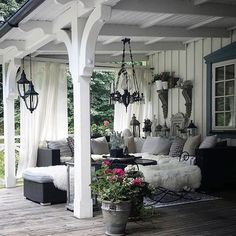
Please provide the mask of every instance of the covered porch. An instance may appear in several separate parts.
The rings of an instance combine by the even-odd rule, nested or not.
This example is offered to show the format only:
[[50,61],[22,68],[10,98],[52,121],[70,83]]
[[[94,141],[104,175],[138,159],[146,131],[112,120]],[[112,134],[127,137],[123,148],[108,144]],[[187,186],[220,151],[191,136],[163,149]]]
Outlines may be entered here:
[[[36,211],[35,220],[41,219],[49,222],[50,216],[53,222],[39,232],[45,234],[71,235],[82,232],[86,235],[103,235],[102,218],[97,216],[91,220],[76,221],[70,212],[66,212],[62,205],[43,208],[26,201],[22,197],[21,188],[9,189],[16,186],[15,152],[14,101],[17,97],[16,74],[21,65],[21,59],[30,54],[34,62],[56,62],[68,65],[73,81],[74,111],[74,126],[75,152],[74,156],[75,172],[75,182],[74,216],[78,218],[89,218],[93,216],[91,194],[89,185],[91,181],[90,114],[90,83],[93,70],[98,66],[103,67],[116,68],[113,63],[121,61],[121,45],[120,40],[125,37],[130,37],[134,59],[138,62],[142,62],[142,68],[150,73],[159,74],[163,72],[173,72],[184,81],[192,81],[193,86],[192,95],[192,107],[188,120],[194,120],[203,139],[211,132],[211,106],[207,105],[211,98],[211,91],[204,57],[228,45],[232,45],[236,39],[235,25],[236,11],[236,5],[229,1],[150,0],[146,1],[132,0],[113,0],[79,1],[61,0],[51,1],[47,0],[29,1],[11,18],[1,26],[0,52],[3,69],[5,161],[5,182],[7,189],[0,190],[4,203],[0,208],[3,215],[9,204],[14,213],[16,225],[20,224],[18,216],[25,217],[26,224],[21,226],[22,236],[32,221],[32,235],[36,235],[37,227],[33,227],[34,221],[31,213]],[[193,232],[197,235],[201,233],[204,227],[206,232],[213,235],[219,232],[230,233],[235,231],[233,223],[235,219],[235,201],[222,200],[161,209],[160,214],[150,223],[145,222],[142,226],[132,222],[128,227],[129,235],[155,235],[188,234]],[[155,114],[159,124],[167,124],[170,128],[172,115],[186,112],[185,99],[177,87],[168,90],[168,110],[167,117],[163,116],[163,105],[159,98],[155,87],[146,79],[146,102],[136,115],[139,119],[152,118]],[[123,110],[124,119],[114,128],[120,131],[128,126],[134,109],[130,106],[127,113]],[[225,128],[231,131],[224,136],[230,145],[235,145],[235,121]],[[235,119],[235,107],[222,113],[232,112],[232,119]],[[8,229],[15,233],[17,229],[13,228]],[[179,214],[184,218],[176,218]],[[235,100],[235,85],[233,95]],[[230,214],[226,213],[231,208]],[[5,218],[5,223],[10,219]],[[48,217],[42,215],[46,213]]]
[[[18,187],[13,189],[0,189],[0,215],[2,219],[0,223],[1,231],[1,235],[17,235],[21,236],[29,235],[34,236],[53,235],[72,236],[76,235],[87,236],[97,236],[104,235],[104,226],[101,214],[96,214],[93,218],[77,220],[70,211],[65,211],[65,205],[61,204],[43,207],[38,204],[28,201],[22,198],[22,187]],[[151,214],[141,221],[133,222],[129,222],[127,226],[127,235],[134,235],[151,236],[158,235],[162,236],[177,235],[234,235],[236,230],[235,220],[236,222],[236,203],[235,199],[236,193],[232,191],[227,193],[221,194],[224,199],[214,201],[202,202],[177,206],[156,209],[155,215]]]

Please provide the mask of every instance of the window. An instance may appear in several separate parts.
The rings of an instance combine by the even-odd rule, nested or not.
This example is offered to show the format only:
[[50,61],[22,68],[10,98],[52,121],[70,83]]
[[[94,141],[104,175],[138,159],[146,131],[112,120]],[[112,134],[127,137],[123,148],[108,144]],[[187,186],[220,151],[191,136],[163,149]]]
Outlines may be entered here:
[[236,130],[236,110],[235,108],[236,100],[235,96],[236,92],[236,85],[235,87],[236,80],[235,78],[236,60],[228,60],[230,61],[225,61],[218,63],[213,63],[212,66],[212,76],[213,74],[212,83],[212,122],[212,131],[225,130]]

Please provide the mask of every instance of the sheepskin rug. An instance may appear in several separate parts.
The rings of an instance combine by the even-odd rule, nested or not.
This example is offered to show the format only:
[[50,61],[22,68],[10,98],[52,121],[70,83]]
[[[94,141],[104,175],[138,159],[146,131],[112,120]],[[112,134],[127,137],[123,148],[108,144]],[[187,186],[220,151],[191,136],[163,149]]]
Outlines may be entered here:
[[158,187],[158,186],[166,188],[170,190],[176,191],[180,191],[186,188],[196,189],[200,187],[201,181],[201,172],[199,167],[195,165],[189,165],[189,163],[181,162],[176,158],[171,157],[163,155],[158,155],[142,154],[142,158],[156,160],[158,165],[146,166],[139,165],[139,168],[143,173],[146,181],[153,185],[154,187]]
[[[23,178],[26,177],[32,177],[29,179],[35,179],[37,182],[37,178],[42,179],[49,180],[49,182],[53,182],[54,186],[59,189],[62,190],[66,191],[67,189],[67,167],[64,165],[58,165],[56,166],[40,167],[30,168],[26,169],[23,173]],[[70,180],[71,184],[69,185],[73,186],[74,176],[74,168],[70,168]]]

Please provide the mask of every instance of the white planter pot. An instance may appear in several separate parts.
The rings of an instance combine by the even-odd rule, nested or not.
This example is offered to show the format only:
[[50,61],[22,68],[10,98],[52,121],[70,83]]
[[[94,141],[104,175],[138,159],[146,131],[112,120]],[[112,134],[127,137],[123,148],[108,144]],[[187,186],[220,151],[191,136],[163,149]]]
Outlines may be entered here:
[[168,89],[168,82],[167,81],[163,81],[162,84],[163,89],[166,90]]
[[158,80],[154,83],[156,83],[156,86],[157,90],[162,90],[162,85],[163,87],[162,82],[161,80]]

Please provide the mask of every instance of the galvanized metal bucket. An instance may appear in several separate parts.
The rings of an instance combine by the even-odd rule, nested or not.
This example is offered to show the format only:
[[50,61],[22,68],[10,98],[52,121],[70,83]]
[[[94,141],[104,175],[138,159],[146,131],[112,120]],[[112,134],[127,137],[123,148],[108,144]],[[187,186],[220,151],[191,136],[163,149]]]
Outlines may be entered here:
[[111,236],[120,236],[125,235],[125,231],[127,222],[130,214],[131,205],[131,201],[125,201],[117,203],[112,202],[108,201],[103,201],[102,204],[102,210],[105,226],[105,230],[106,230],[105,234]]

